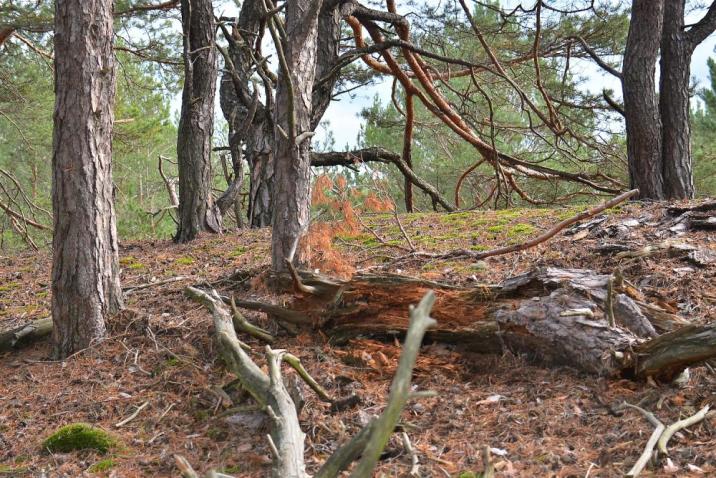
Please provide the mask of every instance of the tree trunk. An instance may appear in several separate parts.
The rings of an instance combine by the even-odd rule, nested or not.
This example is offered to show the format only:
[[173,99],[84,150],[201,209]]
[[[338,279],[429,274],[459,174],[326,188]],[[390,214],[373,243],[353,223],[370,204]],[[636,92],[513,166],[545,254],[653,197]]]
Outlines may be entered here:
[[53,145],[53,184],[52,191],[54,219],[52,287],[53,355],[61,359],[105,336],[105,317],[119,310],[122,304],[118,259],[118,245],[113,198],[111,158],[112,152],[111,140],[114,121],[115,65],[113,50],[112,0],[57,0],[55,15],[55,103]]
[[185,74],[177,146],[179,182],[179,225],[174,240],[181,243],[191,241],[202,231],[221,232],[221,216],[211,196],[212,173],[211,158],[211,142],[213,131],[214,102],[217,76],[217,62],[214,44],[215,23],[212,2],[208,0],[181,0],[184,52],[184,70]]
[[275,177],[272,224],[272,269],[276,272],[285,272],[287,259],[292,259],[300,263],[304,261],[307,250],[298,247],[298,242],[308,227],[310,204],[310,136],[305,133],[311,133],[312,97],[316,68],[319,11],[322,2],[318,0],[287,0],[286,5],[286,40],[282,46],[286,62],[282,69],[276,95],[274,140],[275,144]]
[[338,74],[327,77],[338,61],[341,26],[341,17],[337,8],[338,0],[325,0],[321,9],[318,22],[317,52],[315,80],[325,80],[313,87],[311,119],[311,130],[314,131],[318,126],[333,97],[334,87],[338,79]]
[[661,43],[659,106],[662,123],[662,166],[665,197],[671,199],[685,199],[694,197],[694,189],[690,142],[689,99],[690,63],[694,45],[689,40],[684,28],[684,0],[673,0],[665,2],[663,29]]
[[664,9],[664,0],[633,0],[630,25],[624,55],[622,81],[627,139],[627,148],[630,182],[630,187],[640,189],[640,198],[657,199],[664,199],[664,190],[662,178],[662,157],[661,124],[655,86],[655,68],[661,35]]
[[[272,143],[273,133],[270,115],[273,104],[273,86],[264,84],[264,103],[258,100],[253,117],[249,118],[256,87],[252,81],[255,69],[255,60],[261,60],[257,57],[256,43],[265,26],[262,0],[248,0],[243,2],[237,22],[232,31],[228,52],[235,71],[231,72],[227,66],[222,77],[220,89],[220,102],[223,114],[229,125],[229,138],[239,135],[243,144],[244,157],[249,165],[249,200],[247,217],[250,227],[265,227],[270,225],[271,217],[271,198],[274,172]],[[270,81],[267,76],[263,81]]]

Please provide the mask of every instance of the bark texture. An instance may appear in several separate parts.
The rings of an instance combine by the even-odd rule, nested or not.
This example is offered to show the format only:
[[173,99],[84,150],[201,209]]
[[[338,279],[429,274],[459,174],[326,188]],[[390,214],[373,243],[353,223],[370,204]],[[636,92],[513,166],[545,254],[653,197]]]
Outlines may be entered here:
[[672,199],[682,199],[693,198],[695,194],[691,153],[690,108],[689,99],[690,63],[695,48],[716,30],[716,2],[712,2],[706,14],[688,29],[685,25],[685,0],[665,1],[663,30],[661,44],[660,93],[659,104],[662,121],[662,155],[663,161],[662,168],[665,197]]
[[303,261],[307,249],[296,246],[308,227],[310,204],[310,138],[312,111],[312,99],[316,68],[319,12],[322,4],[321,0],[287,0],[286,5],[286,40],[282,45],[287,71],[282,69],[276,95],[274,140],[275,144],[275,167],[274,208],[272,220],[272,267],[275,272],[285,272],[286,260],[290,258],[299,263]]
[[53,355],[62,359],[105,335],[105,317],[119,310],[122,304],[118,260],[118,245],[114,210],[111,159],[112,152],[111,139],[114,121],[115,65],[113,46],[112,0],[57,0],[55,14],[55,102],[53,144],[53,182],[52,191],[54,219],[52,287]]
[[671,0],[665,2],[663,28],[661,44],[659,107],[662,124],[662,162],[664,196],[670,199],[694,197],[694,190],[690,140],[689,101],[690,63],[694,47],[684,29],[684,14],[685,0]]
[[661,122],[655,86],[655,69],[662,28],[664,8],[664,0],[633,0],[631,18],[625,51],[622,75],[622,81],[627,139],[627,150],[630,180],[630,188],[639,188],[641,198],[664,199],[664,190],[662,178],[662,157]]
[[[255,113],[251,115],[256,90],[259,86],[251,81],[255,70],[255,60],[259,60],[260,50],[258,46],[265,24],[262,0],[247,0],[243,3],[237,22],[231,32],[228,51],[233,66],[226,65],[222,78],[220,89],[220,103],[223,114],[229,125],[229,143],[237,143],[236,149],[243,149],[243,156],[249,165],[249,200],[247,217],[250,227],[265,227],[271,224],[271,205],[274,173],[273,136],[273,126],[270,116],[273,105],[273,82],[267,75],[262,78],[264,90],[264,102],[256,98]],[[232,158],[237,154],[232,144]]]
[[183,243],[193,240],[202,231],[221,232],[221,215],[211,196],[212,167],[211,162],[211,142],[213,129],[214,104],[217,75],[217,54],[214,45],[215,23],[211,0],[181,0],[181,8],[184,48],[184,70],[185,74],[177,146],[179,185],[179,225],[174,241]]
[[[522,354],[549,365],[566,365],[596,375],[650,376],[670,380],[686,367],[716,356],[716,325],[686,326],[687,321],[656,306],[642,301],[642,295],[630,286],[609,284],[612,277],[581,269],[538,268],[508,279],[499,285],[464,287],[404,276],[359,274],[344,283],[301,271],[298,287],[302,294],[289,309],[258,307],[253,303],[238,303],[239,307],[252,308],[273,314],[280,321],[307,326],[318,326],[335,342],[343,342],[357,336],[391,338],[407,333],[408,323],[404,316],[405,305],[412,302],[430,289],[434,290],[437,298],[431,314],[438,322],[425,336],[429,340],[451,343],[473,352],[498,353],[507,349]],[[613,311],[614,325],[610,325],[609,308]]]
[[[233,73],[228,66],[223,76],[220,89],[221,107],[230,128],[230,144],[237,135],[243,143],[243,154],[249,166],[250,182],[249,206],[247,216],[251,227],[263,227],[271,224],[274,178],[274,158],[273,145],[274,135],[272,118],[273,110],[274,81],[269,74],[261,74],[263,86],[256,85],[252,80],[258,62],[262,62],[260,46],[257,42],[263,34],[266,22],[263,12],[263,0],[248,0],[242,4],[241,12],[232,33],[228,51],[233,65]],[[337,0],[325,2],[319,14],[315,78],[322,78],[330,72],[337,60],[340,35],[340,17],[337,11]],[[312,90],[311,131],[315,130],[331,101],[338,75],[334,75]],[[255,114],[251,114],[253,99],[257,87],[262,88],[264,101],[258,101]],[[232,156],[236,155],[232,148]]]

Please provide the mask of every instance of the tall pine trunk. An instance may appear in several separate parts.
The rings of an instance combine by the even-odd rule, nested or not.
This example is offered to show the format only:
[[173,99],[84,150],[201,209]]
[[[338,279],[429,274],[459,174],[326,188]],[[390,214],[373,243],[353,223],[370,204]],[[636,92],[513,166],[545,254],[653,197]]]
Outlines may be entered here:
[[[275,120],[275,176],[272,225],[272,267],[275,272],[286,271],[286,260],[291,258],[298,263],[305,262],[305,248],[297,247],[300,237],[305,233],[308,226],[310,206],[310,135],[304,134],[311,131],[312,103],[312,94],[316,70],[318,27],[318,17],[321,0],[286,0],[286,41],[282,44],[288,71],[282,69],[276,95]],[[295,249],[295,256],[290,256]]]
[[183,89],[181,113],[178,130],[177,150],[179,181],[179,226],[174,240],[181,243],[191,241],[202,231],[221,232],[221,215],[211,196],[212,173],[211,156],[211,143],[213,131],[215,90],[218,71],[216,50],[214,46],[215,24],[211,0],[181,0],[181,9],[183,31],[185,76]]
[[694,192],[690,142],[689,97],[690,63],[694,45],[689,41],[684,29],[684,0],[670,0],[665,3],[663,28],[661,46],[659,109],[662,121],[662,146],[664,194],[666,198],[693,198]]
[[661,122],[655,86],[655,71],[663,20],[664,0],[633,0],[631,18],[625,51],[622,75],[622,82],[627,138],[627,148],[630,182],[630,187],[640,189],[640,198],[661,199],[665,196],[662,178],[662,159]]
[[113,38],[112,0],[57,0],[55,14],[55,104],[53,142],[53,177],[52,192],[54,220],[52,285],[53,356],[63,358],[105,336],[105,317],[119,310],[122,304],[118,260],[118,244],[114,211],[111,158],[112,154],[111,140],[114,120],[115,66]]

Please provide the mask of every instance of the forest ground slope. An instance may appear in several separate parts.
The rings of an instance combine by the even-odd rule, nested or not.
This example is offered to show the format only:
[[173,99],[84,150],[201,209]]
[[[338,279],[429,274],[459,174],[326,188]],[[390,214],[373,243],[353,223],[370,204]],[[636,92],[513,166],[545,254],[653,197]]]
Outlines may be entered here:
[[[161,240],[121,244],[122,286],[127,290],[126,309],[108,322],[110,338],[61,362],[50,362],[47,341],[0,354],[0,476],[39,476],[43,469],[51,476],[178,476],[172,455],[183,454],[198,470],[213,468],[237,476],[268,476],[271,455],[265,438],[268,424],[239,389],[218,390],[233,380],[220,363],[210,336],[212,322],[208,310],[183,295],[186,285],[212,286],[222,294],[280,304],[289,298],[272,295],[262,279],[270,261],[268,229],[208,235],[184,246]],[[413,380],[417,390],[435,390],[438,396],[409,403],[401,420],[420,461],[422,476],[480,476],[483,447],[491,447],[499,476],[621,476],[636,462],[653,428],[634,410],[616,411],[623,400],[653,412],[666,424],[692,414],[705,405],[716,406],[716,373],[710,365],[694,368],[686,386],[636,382],[622,378],[595,378],[566,367],[545,368],[508,353],[496,357],[433,342],[422,347]],[[632,204],[610,210],[593,228],[573,228],[530,250],[476,261],[465,259],[433,259],[410,254],[410,248],[427,252],[444,252],[460,248],[480,251],[532,238],[582,208],[542,209],[403,215],[369,215],[361,218],[362,227],[322,226],[311,233],[313,266],[325,274],[347,277],[356,270],[397,273],[456,284],[495,283],[539,265],[592,270],[612,274],[617,268],[652,302],[697,324],[716,320],[716,264],[707,259],[716,253],[716,232],[686,230],[669,219],[664,204]],[[246,311],[246,318],[278,335],[276,346],[290,350],[334,397],[359,394],[362,404],[334,413],[307,389],[300,419],[307,436],[306,460],[310,472],[384,406],[400,351],[399,344],[358,338],[343,346],[332,345],[320,331],[304,331],[290,337],[263,313]],[[0,257],[0,332],[49,314],[50,256],[45,252]],[[663,460],[641,476],[707,476],[716,474],[716,415],[676,435],[670,445],[673,470]],[[42,440],[60,426],[74,422],[89,422],[114,433],[124,445],[103,457],[92,451],[48,454],[41,449]],[[410,468],[410,459],[396,434],[377,470],[387,476],[404,476]],[[682,252],[699,250],[702,264]],[[142,410],[126,424],[116,427],[142,405]],[[137,289],[138,285],[157,284],[176,277],[183,279]],[[259,341],[245,338],[259,352]]]

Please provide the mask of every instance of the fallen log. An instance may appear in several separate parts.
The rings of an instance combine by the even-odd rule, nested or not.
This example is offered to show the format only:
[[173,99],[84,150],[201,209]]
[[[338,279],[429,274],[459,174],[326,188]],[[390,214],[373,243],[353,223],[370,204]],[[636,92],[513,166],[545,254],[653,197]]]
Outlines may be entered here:
[[7,351],[30,343],[43,338],[51,334],[53,325],[51,316],[43,319],[38,319],[15,328],[4,332],[0,332],[0,352]]
[[[404,276],[360,274],[340,284],[340,290],[330,302],[302,293],[289,308],[305,315],[336,343],[343,343],[355,337],[391,338],[405,335],[408,325],[405,315],[406,304],[415,303],[431,288],[437,295],[432,314],[438,324],[426,333],[426,340],[455,344],[466,350],[483,353],[498,353],[507,350],[526,355],[546,365],[567,365],[592,374],[629,376],[639,378],[652,377],[669,381],[687,367],[716,356],[716,324],[684,327],[684,319],[645,302],[642,296],[629,285],[614,285],[611,298],[608,288],[611,276],[581,269],[539,268],[509,279],[499,285],[462,287]],[[300,272],[302,281],[320,289],[321,278],[315,274]],[[607,313],[610,298],[616,327],[610,326]],[[330,280],[331,287],[335,289],[337,281]]]

